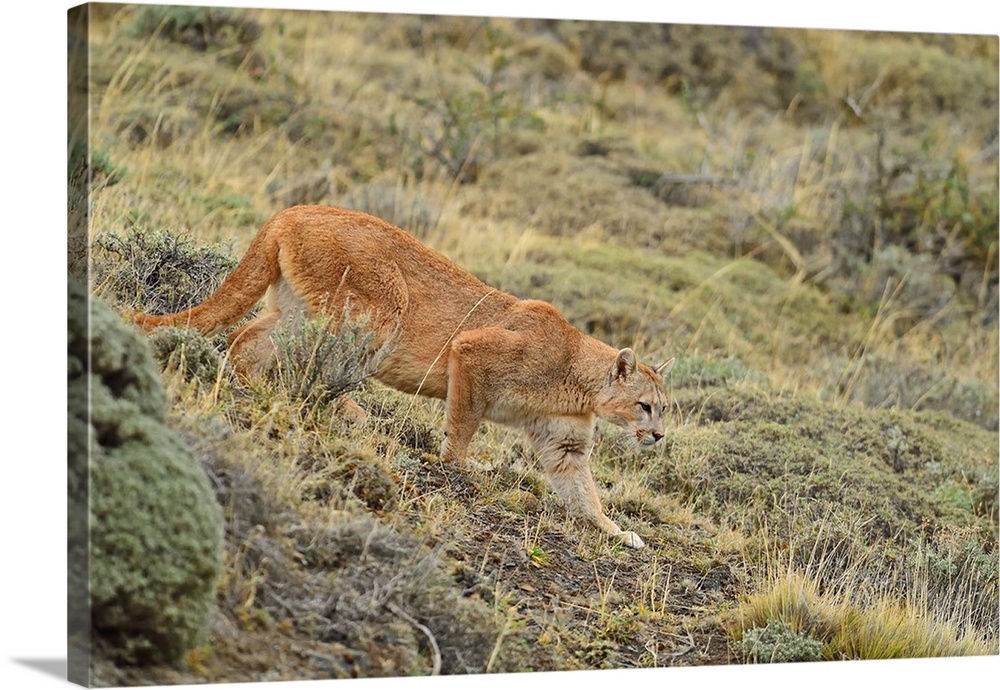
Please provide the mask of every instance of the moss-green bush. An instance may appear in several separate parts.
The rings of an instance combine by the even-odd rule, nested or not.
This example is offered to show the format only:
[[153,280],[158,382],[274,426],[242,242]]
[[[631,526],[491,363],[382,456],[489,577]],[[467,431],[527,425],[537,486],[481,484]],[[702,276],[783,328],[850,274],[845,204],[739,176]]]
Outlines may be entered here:
[[162,368],[176,368],[182,372],[186,380],[197,379],[210,383],[215,381],[223,364],[219,351],[212,342],[196,330],[171,327],[158,327],[150,333],[148,341],[156,360]]
[[746,656],[748,660],[754,663],[780,663],[810,661],[819,661],[823,647],[823,643],[802,634],[794,632],[788,624],[770,620],[765,627],[752,629],[744,633],[743,638],[735,645],[738,651]]
[[[70,504],[72,524],[89,524],[89,569],[91,639],[110,657],[128,663],[176,661],[203,639],[221,565],[222,517],[203,469],[179,436],[165,424],[166,398],[147,347],[110,309],[95,300],[89,307],[89,338],[85,289],[71,284],[69,315]],[[78,552],[88,540],[84,529],[71,530],[71,543]],[[89,455],[89,519],[84,509]]]
[[[246,17],[240,12],[224,8],[148,6],[139,9],[133,17],[130,32],[137,37],[155,36],[202,51],[215,49],[252,46],[260,37],[263,28],[256,22]],[[240,63],[237,59],[229,57],[234,67]]]
[[[940,525],[978,526],[989,534],[988,509],[977,513],[970,498],[985,481],[975,479],[989,467],[996,452],[996,434],[944,415],[839,407],[753,389],[736,387],[703,389],[674,388],[678,411],[699,423],[698,427],[677,435],[675,454],[699,459],[665,465],[664,485],[681,490],[699,510],[720,519],[737,517],[749,524],[769,524],[782,538],[808,544],[805,555],[817,540],[836,549],[859,539],[871,544],[883,539],[900,544]],[[955,494],[960,492],[967,500],[955,501]],[[991,549],[996,536],[987,539]]]
[[76,682],[88,678],[90,649],[89,630],[90,612],[88,603],[89,583],[88,522],[86,518],[88,508],[89,486],[88,460],[93,430],[88,423],[89,397],[87,383],[87,356],[88,304],[85,291],[71,278],[68,297],[68,342],[67,436],[68,456],[67,515],[68,575],[67,588],[69,655],[68,664],[69,677]]

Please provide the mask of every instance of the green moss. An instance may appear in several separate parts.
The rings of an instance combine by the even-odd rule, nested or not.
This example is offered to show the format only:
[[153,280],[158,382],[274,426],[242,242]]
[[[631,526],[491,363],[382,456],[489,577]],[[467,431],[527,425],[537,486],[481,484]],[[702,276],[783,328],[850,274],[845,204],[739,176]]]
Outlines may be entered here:
[[175,661],[203,641],[217,577],[221,566],[221,515],[205,475],[187,447],[165,425],[147,417],[126,418],[127,411],[114,405],[110,399],[94,396],[94,409],[109,412],[126,423],[120,427],[127,436],[114,448],[92,458],[91,600],[95,635],[110,645],[112,655],[126,661]]
[[[83,549],[89,540],[89,592],[91,633],[109,657],[126,662],[174,662],[203,639],[221,565],[222,520],[220,511],[201,466],[177,434],[165,424],[166,398],[146,344],[114,313],[96,300],[89,307],[89,333],[87,327],[86,295],[81,287],[70,285],[69,397],[70,403],[70,503],[71,519],[90,528],[71,529],[71,551]],[[85,497],[89,493],[89,518]]]

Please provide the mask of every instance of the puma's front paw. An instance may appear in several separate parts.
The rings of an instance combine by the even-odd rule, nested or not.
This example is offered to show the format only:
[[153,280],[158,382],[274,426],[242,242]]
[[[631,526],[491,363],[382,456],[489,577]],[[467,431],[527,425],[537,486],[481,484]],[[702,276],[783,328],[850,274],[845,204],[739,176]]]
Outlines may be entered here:
[[639,549],[645,546],[644,542],[635,532],[629,531],[623,531],[618,535],[627,547]]

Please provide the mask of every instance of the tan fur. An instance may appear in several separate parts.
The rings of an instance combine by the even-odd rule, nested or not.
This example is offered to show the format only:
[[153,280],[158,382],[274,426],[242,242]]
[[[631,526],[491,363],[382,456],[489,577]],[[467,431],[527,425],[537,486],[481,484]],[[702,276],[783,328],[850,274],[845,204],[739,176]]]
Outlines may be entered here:
[[570,511],[635,548],[644,545],[636,533],[622,531],[602,510],[588,464],[596,415],[629,430],[638,445],[651,445],[662,437],[666,398],[662,375],[673,360],[656,370],[637,362],[631,349],[618,350],[575,329],[550,303],[520,299],[490,287],[388,222],[359,212],[322,206],[297,206],[278,213],[261,228],[239,265],[210,299],[188,310],[168,316],[130,315],[146,331],[164,324],[195,328],[207,334],[222,330],[243,317],[266,292],[268,305],[261,315],[229,336],[231,358],[240,374],[248,377],[268,368],[275,357],[270,335],[277,326],[325,311],[335,313],[349,301],[353,313],[370,312],[378,339],[393,338],[393,347],[375,377],[394,388],[446,400],[447,428],[441,455],[445,461],[461,462],[481,421],[490,420],[524,429],[550,482]]

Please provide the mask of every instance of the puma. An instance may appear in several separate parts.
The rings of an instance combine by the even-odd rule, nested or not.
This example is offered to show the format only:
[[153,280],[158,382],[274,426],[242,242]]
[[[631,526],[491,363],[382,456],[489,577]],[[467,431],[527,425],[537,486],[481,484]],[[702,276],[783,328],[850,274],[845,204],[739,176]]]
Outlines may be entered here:
[[673,359],[655,369],[638,362],[632,349],[616,349],[576,329],[548,302],[520,299],[489,286],[389,222],[360,212],[324,206],[296,206],[277,213],[259,231],[238,266],[208,300],[183,312],[163,316],[129,313],[138,326],[147,331],[162,325],[195,328],[209,336],[236,323],[267,293],[264,312],[228,336],[231,360],[238,373],[246,378],[268,369],[276,355],[270,335],[275,328],[320,313],[335,314],[349,302],[352,313],[369,312],[377,346],[391,337],[394,344],[374,375],[380,381],[402,391],[446,400],[446,432],[440,453],[444,461],[461,462],[480,422],[488,420],[524,429],[548,481],[570,512],[637,549],[645,544],[635,532],[624,531],[603,513],[589,465],[596,416],[628,430],[638,445],[650,446],[662,438],[667,399],[663,379]]

